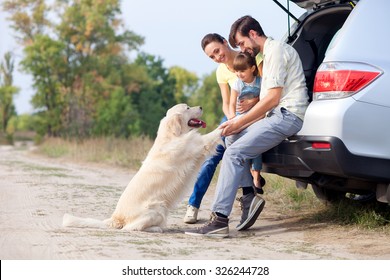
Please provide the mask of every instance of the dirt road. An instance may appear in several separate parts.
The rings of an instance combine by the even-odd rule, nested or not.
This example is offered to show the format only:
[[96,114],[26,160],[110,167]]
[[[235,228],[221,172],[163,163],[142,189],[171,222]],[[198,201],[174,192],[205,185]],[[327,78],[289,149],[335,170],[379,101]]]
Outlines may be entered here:
[[[239,218],[240,211],[236,205],[232,215],[230,227],[231,237],[219,240],[186,236],[182,231],[197,225],[185,225],[182,221],[186,205],[184,201],[171,214],[168,222],[169,226],[166,232],[161,234],[137,232],[125,232],[114,230],[63,228],[61,225],[63,213],[70,213],[79,216],[105,219],[110,216],[120,195],[133,174],[127,170],[90,164],[73,163],[40,157],[28,151],[8,146],[0,146],[0,259],[78,259],[113,259],[117,260],[152,259],[182,260],[191,259],[240,259],[266,259],[270,260],[305,259],[390,259],[390,237],[379,233],[361,231],[334,225],[309,223],[301,220],[300,214],[284,217],[267,204],[261,216],[252,228],[244,232],[236,232],[235,227]],[[206,195],[200,215],[202,222],[207,221],[213,190]]]

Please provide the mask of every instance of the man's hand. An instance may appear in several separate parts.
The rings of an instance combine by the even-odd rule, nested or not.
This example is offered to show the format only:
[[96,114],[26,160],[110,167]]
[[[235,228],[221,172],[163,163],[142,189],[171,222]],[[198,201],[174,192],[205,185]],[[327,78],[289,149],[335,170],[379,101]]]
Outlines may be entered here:
[[244,128],[240,126],[237,121],[240,118],[235,117],[235,118],[229,120],[225,122],[218,127],[222,129],[222,136],[227,136],[239,133],[239,132]]

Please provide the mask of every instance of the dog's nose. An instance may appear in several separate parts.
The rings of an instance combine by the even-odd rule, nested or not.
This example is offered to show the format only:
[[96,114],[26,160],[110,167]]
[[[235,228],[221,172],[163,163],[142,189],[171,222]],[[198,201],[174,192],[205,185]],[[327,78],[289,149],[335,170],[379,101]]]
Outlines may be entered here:
[[202,107],[200,105],[200,110],[202,110]]

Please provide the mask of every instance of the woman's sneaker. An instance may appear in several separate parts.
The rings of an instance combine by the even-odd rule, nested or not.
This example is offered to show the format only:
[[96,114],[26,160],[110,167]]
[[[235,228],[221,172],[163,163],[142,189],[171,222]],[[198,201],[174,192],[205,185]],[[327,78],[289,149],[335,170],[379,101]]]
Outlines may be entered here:
[[193,224],[197,222],[198,211],[199,209],[191,205],[188,205],[187,207],[187,211],[184,217],[184,223],[191,224]]

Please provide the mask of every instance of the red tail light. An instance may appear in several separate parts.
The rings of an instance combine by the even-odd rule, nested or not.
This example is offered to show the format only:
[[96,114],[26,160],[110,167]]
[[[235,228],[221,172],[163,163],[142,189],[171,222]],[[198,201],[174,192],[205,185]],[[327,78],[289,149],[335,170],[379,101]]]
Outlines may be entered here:
[[326,142],[313,142],[312,145],[312,149],[329,149],[331,148],[331,144]]
[[315,79],[313,93],[314,100],[342,98],[353,95],[374,81],[383,72],[369,65],[358,63],[331,63],[323,63],[318,70]]

